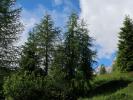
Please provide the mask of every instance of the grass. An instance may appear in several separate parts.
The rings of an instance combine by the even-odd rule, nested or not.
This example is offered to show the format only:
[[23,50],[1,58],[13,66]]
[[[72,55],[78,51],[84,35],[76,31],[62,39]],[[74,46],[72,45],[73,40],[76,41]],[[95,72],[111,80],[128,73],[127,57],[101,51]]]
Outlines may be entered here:
[[88,95],[89,96],[85,98],[81,98],[78,100],[133,100],[133,72],[129,72],[131,73],[115,73],[102,75],[96,76],[96,78],[91,82],[93,87],[92,88],[92,89]]

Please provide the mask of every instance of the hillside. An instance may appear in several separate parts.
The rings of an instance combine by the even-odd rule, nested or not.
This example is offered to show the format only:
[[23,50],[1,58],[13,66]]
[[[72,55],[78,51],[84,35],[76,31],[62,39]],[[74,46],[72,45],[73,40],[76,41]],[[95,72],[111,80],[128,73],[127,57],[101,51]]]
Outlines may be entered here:
[[93,84],[92,82],[93,86],[93,89],[90,91],[89,98],[81,98],[78,100],[133,100],[133,91],[132,93],[133,89],[133,72],[129,72],[131,73],[127,73],[119,74],[120,73],[114,74],[109,74],[96,76],[96,79],[95,77]]

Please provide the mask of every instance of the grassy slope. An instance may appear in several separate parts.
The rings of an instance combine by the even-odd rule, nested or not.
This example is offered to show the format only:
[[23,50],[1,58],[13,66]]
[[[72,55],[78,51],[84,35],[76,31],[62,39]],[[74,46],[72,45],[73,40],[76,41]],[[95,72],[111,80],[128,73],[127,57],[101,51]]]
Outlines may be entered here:
[[117,73],[113,74],[109,74],[97,76],[92,83],[93,87],[93,90],[90,91],[89,97],[84,99],[82,98],[78,99],[81,100],[133,100],[133,72],[129,73],[125,73],[121,74]]

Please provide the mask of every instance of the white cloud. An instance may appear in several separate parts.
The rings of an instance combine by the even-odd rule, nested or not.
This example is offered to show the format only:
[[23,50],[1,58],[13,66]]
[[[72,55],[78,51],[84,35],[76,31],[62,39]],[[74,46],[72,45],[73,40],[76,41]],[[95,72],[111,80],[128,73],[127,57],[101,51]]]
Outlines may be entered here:
[[133,1],[131,0],[80,0],[80,2],[81,14],[80,14],[82,18],[84,18],[89,26],[88,28],[89,28],[91,36],[95,38],[96,40],[96,45],[99,45],[100,47],[100,49],[98,49],[98,57],[101,58],[110,58],[113,52],[114,53],[117,49],[118,37],[118,33],[122,24],[124,17],[127,14],[133,16]]
[[40,22],[41,18],[43,18],[43,17],[46,13],[51,14],[52,18],[54,21],[56,26],[61,26],[62,28],[67,18],[67,14],[69,9],[68,10],[64,10],[66,9],[65,6],[63,12],[60,12],[55,9],[54,10],[50,10],[46,9],[43,5],[39,4],[37,8],[30,10],[24,8],[22,12],[22,16],[21,20],[24,25],[24,31],[21,35],[20,41],[16,44],[19,45],[25,44],[24,43],[24,41],[25,43],[28,37],[28,33],[35,25],[36,24]]
[[36,24],[39,22],[45,12],[46,12],[44,7],[41,5],[37,5],[39,6],[35,9],[30,10],[24,9],[23,8],[21,15],[22,13],[21,20],[22,24],[23,22],[24,27],[24,31],[21,35],[20,40],[17,44],[17,45],[21,45],[24,44],[24,41],[25,43],[28,37],[28,33],[34,26]]
[[63,2],[63,0],[54,0],[55,4],[57,5],[61,5]]

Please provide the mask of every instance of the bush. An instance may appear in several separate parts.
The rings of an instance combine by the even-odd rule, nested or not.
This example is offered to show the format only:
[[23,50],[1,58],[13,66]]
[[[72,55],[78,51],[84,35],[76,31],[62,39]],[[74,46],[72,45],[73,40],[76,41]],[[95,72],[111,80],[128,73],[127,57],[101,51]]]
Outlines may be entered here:
[[90,88],[90,84],[89,80],[79,79],[79,77],[73,79],[69,81],[61,77],[64,75],[60,76],[55,76],[57,77],[49,76],[49,75],[44,77],[44,76],[37,75],[33,73],[31,74],[30,74],[27,72],[23,73],[17,73],[10,76],[5,79],[4,86],[3,86],[5,98],[8,100],[77,100],[78,96],[83,97],[87,95]]
[[4,88],[4,94],[7,100],[49,100],[54,99],[54,100],[58,98],[62,98],[60,96],[61,93],[59,88],[55,88],[57,87],[53,84],[55,84],[53,80],[47,77],[43,78],[45,77],[39,76],[37,77],[33,74],[29,75],[25,74],[24,75],[20,74],[15,74],[10,77],[8,77],[5,81],[3,88]]
[[30,99],[36,100],[36,99],[41,97],[42,87],[44,83],[42,79],[40,78],[42,77],[34,77],[34,75],[27,75],[27,76],[25,75],[16,74],[12,75],[13,76],[7,78],[5,81],[3,88],[4,88],[4,92],[5,96],[7,99],[8,100],[9,100],[9,97],[12,100],[29,100],[27,99],[32,100]]

